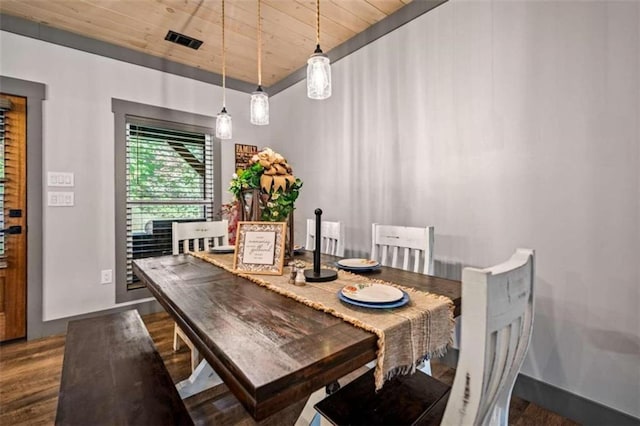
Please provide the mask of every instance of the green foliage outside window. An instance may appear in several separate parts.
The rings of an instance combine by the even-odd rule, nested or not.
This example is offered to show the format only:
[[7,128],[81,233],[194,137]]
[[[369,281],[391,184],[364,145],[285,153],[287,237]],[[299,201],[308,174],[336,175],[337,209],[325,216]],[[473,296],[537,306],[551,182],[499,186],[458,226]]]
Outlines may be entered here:
[[[205,157],[206,153],[204,135],[187,135],[194,139],[199,136],[200,140],[190,142],[180,141],[182,134],[173,139],[161,139],[157,137],[144,137],[152,131],[142,127],[132,126],[134,137],[130,137],[128,171],[128,200],[134,203],[131,213],[132,223],[132,233],[145,232],[145,228],[152,220],[167,219],[206,219],[205,206],[184,204],[189,200],[201,201],[207,198],[205,186]],[[155,204],[135,205],[135,202],[144,202],[153,200]]]

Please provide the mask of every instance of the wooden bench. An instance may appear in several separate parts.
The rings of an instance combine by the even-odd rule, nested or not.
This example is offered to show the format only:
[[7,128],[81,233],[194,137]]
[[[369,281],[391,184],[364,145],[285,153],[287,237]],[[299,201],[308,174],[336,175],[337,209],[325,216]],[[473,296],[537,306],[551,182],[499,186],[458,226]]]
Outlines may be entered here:
[[68,326],[60,390],[55,425],[194,425],[156,348],[137,311],[128,311],[69,322]]

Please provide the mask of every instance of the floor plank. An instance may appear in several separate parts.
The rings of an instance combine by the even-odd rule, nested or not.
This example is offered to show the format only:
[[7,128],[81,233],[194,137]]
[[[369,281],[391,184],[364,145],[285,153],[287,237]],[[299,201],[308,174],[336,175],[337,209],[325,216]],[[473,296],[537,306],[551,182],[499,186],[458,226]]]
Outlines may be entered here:
[[[0,425],[52,425],[55,419],[65,340],[64,334],[31,341],[19,341],[0,345]],[[200,425],[217,424],[256,425],[238,402],[223,384],[218,388],[193,397],[185,401],[195,423]],[[185,346],[178,352],[173,352],[173,322],[167,313],[162,312],[144,316],[143,320],[174,382],[178,382],[188,377],[190,373],[190,350]],[[510,407],[509,423],[520,426],[538,425],[567,426],[575,425],[574,422],[526,401],[513,397]],[[442,381],[451,385],[456,371],[438,362],[432,362],[432,375]]]

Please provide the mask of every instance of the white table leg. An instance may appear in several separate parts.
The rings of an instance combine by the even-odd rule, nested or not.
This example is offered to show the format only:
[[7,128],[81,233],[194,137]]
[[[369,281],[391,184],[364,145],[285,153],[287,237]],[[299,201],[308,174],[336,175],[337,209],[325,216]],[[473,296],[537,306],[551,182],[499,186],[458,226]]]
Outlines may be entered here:
[[295,426],[308,426],[316,423],[315,422],[319,425],[320,416],[318,415],[313,406],[320,401],[326,397],[326,391],[324,387],[311,394],[307,402],[298,419],[295,424]]
[[205,359],[203,359],[193,372],[190,377],[176,384],[176,387],[180,396],[183,400],[189,397],[199,393],[222,383],[222,379],[215,372]]

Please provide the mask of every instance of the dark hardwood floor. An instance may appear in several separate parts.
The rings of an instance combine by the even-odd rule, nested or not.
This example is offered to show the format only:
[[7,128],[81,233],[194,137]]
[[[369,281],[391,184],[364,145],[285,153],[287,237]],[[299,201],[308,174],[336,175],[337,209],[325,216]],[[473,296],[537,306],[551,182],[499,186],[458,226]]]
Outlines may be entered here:
[[[0,345],[0,425],[50,425],[54,423],[64,350],[65,336],[59,335],[28,342],[22,341]],[[196,424],[253,424],[237,401],[224,386],[187,400],[186,404]],[[172,378],[176,382],[188,377],[190,370],[189,352],[186,346],[178,352],[173,352],[173,322],[166,313],[146,315],[143,319],[163,359]],[[510,424],[522,426],[533,425],[575,425],[576,423],[519,398],[513,398],[510,407]],[[455,370],[434,362],[432,366],[434,376],[445,382],[451,383],[455,374]]]

